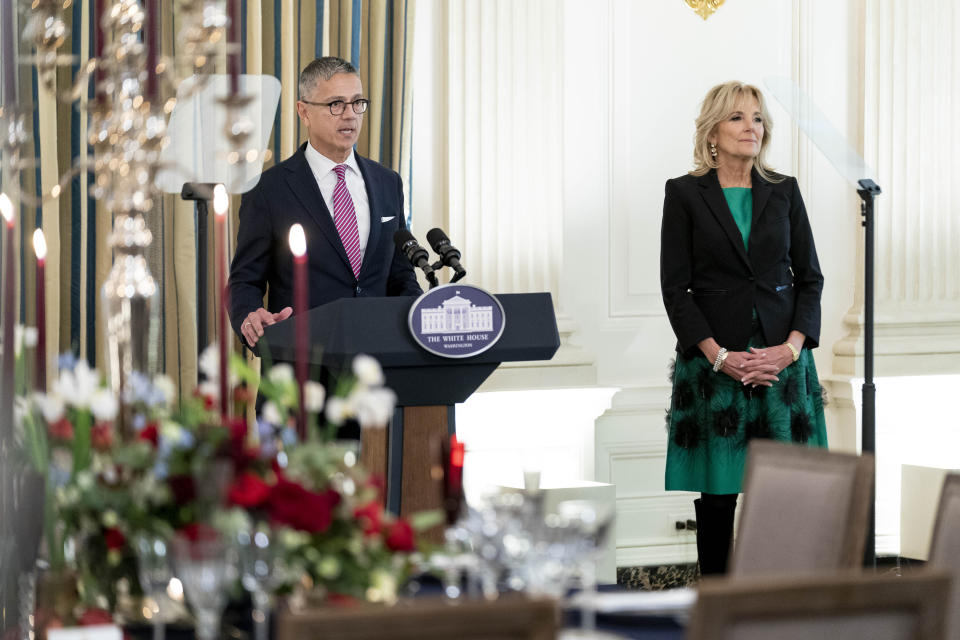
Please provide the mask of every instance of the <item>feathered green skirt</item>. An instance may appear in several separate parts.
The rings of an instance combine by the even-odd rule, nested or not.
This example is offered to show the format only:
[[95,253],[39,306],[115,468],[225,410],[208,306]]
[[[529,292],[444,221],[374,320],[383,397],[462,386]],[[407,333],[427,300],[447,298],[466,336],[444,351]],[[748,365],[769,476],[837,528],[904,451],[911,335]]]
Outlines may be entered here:
[[[721,372],[713,373],[711,364],[701,354],[689,359],[678,353],[673,372],[673,391],[667,421],[669,439],[665,475],[665,490],[680,490],[718,494],[741,493],[747,443],[754,438],[764,438],[825,448],[827,444],[823,399],[812,353],[804,348],[798,360],[778,374],[779,381],[771,387],[747,387]],[[759,348],[764,346],[754,337],[750,345]]]

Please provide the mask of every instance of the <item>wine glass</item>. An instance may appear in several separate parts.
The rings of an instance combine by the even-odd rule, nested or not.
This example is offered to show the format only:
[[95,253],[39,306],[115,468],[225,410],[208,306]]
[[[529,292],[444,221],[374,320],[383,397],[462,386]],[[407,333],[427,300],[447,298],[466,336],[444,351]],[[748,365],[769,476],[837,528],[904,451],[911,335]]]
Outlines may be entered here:
[[267,640],[269,636],[270,593],[283,582],[285,573],[272,532],[263,526],[250,531],[241,530],[237,535],[241,583],[251,594],[253,605],[252,615],[254,623],[255,640]]
[[144,534],[137,537],[134,542],[137,556],[138,575],[142,590],[157,606],[151,619],[153,631],[153,640],[163,640],[165,636],[165,619],[167,611],[166,602],[166,590],[173,576],[170,564],[170,550],[167,543],[163,538],[149,534]]
[[596,613],[593,603],[597,588],[596,563],[613,525],[613,513],[608,509],[604,510],[594,502],[583,500],[569,500],[561,502],[557,505],[558,515],[569,523],[574,534],[568,541],[567,554],[579,577],[580,587],[583,594],[581,612],[581,629],[587,638],[596,631]]
[[214,640],[219,637],[221,617],[226,604],[226,591],[231,575],[231,560],[229,550],[219,537],[209,536],[192,539],[179,534],[173,541],[173,555],[178,577],[182,583],[186,597],[194,612],[197,624],[197,637],[201,640]]

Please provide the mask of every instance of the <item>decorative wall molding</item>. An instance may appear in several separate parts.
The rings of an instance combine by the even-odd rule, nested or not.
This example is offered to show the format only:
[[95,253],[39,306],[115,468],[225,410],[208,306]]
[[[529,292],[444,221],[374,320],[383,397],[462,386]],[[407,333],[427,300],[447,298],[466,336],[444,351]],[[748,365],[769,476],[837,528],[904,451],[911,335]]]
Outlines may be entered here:
[[562,119],[562,46],[563,4],[550,0],[508,1],[452,0],[444,4],[447,29],[447,167],[446,222],[450,238],[461,238],[463,254],[470,256],[470,281],[498,293],[541,291],[558,292],[559,271],[563,257],[562,188],[563,139],[559,135]]
[[[960,30],[960,13],[952,0],[932,0],[918,4],[904,0],[878,0],[864,3],[864,157],[876,169],[883,192],[877,201],[876,226],[876,319],[875,346],[877,375],[905,375],[960,372],[960,203],[953,185],[960,163],[956,150],[960,143],[960,130],[955,121],[960,107],[960,81],[957,77],[956,33]],[[862,376],[862,277],[858,282],[854,305],[844,321],[849,333],[834,345],[835,372]]]

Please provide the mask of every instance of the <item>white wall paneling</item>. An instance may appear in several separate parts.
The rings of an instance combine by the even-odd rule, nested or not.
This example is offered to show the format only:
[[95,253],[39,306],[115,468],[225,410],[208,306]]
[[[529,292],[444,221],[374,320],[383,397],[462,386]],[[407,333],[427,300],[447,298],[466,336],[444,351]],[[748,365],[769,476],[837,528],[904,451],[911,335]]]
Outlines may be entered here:
[[[463,252],[472,281],[495,291],[552,291],[565,345],[550,366],[526,363],[498,370],[484,390],[598,386],[618,390],[609,408],[578,440],[594,451],[595,479],[617,483],[618,515],[617,537],[619,564],[651,564],[692,558],[692,536],[671,529],[674,516],[692,512],[691,496],[661,491],[666,442],[663,415],[669,400],[667,369],[675,344],[659,295],[659,237],[664,181],[690,169],[694,120],[704,93],[716,83],[737,78],[760,86],[767,75],[790,77],[879,174],[877,336],[878,374],[957,373],[960,366],[960,206],[952,186],[960,144],[960,50],[953,35],[960,31],[960,10],[949,0],[730,0],[705,22],[681,2],[505,0],[421,0],[418,25],[414,128],[414,232],[442,225]],[[825,279],[820,347],[815,353],[819,374],[832,400],[826,411],[832,448],[857,449],[862,358],[862,235],[857,194],[777,103],[770,101],[774,124],[771,160],[775,167],[798,178],[810,218]],[[878,469],[897,476],[904,426],[890,421],[918,398],[912,385],[878,380],[879,423]],[[882,478],[878,487],[880,550],[896,550],[896,512],[891,510],[896,487]],[[943,403],[930,402],[923,420],[936,422]],[[948,378],[931,379],[931,389],[945,390]],[[914,464],[932,464],[911,448]],[[921,429],[923,437],[938,438],[943,434]]]
[[562,167],[564,149],[561,131],[562,113],[563,52],[561,48],[563,4],[547,0],[449,0],[435,0],[418,6],[418,32],[428,31],[428,39],[417,38],[415,86],[416,104],[414,126],[414,232],[421,238],[433,225],[443,227],[462,252],[468,282],[498,293],[548,291],[553,295],[562,341],[561,350],[550,363],[506,365],[491,377],[484,390],[592,386],[597,381],[592,355],[576,341],[577,324],[564,310],[560,281],[564,250]]
[[[883,193],[877,201],[876,231],[876,337],[877,371],[879,375],[957,373],[960,369],[960,203],[953,185],[959,169],[960,127],[956,120],[960,109],[960,51],[955,42],[960,25],[960,10],[952,0],[932,0],[916,3],[903,0],[878,0],[865,3],[864,86],[865,97],[863,109],[865,158],[876,168]],[[856,305],[845,319],[850,334],[836,345],[838,371],[849,374],[862,373],[862,305]]]

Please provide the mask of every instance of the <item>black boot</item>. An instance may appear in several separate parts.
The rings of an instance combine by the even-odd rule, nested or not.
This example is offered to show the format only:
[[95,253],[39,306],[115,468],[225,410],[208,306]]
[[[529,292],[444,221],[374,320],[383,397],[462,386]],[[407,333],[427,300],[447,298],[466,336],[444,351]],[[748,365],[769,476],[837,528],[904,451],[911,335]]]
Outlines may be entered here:
[[736,493],[731,496],[711,496],[710,498],[694,500],[697,523],[696,529],[698,557],[701,575],[722,575],[726,573],[733,532],[733,527],[736,504]]

